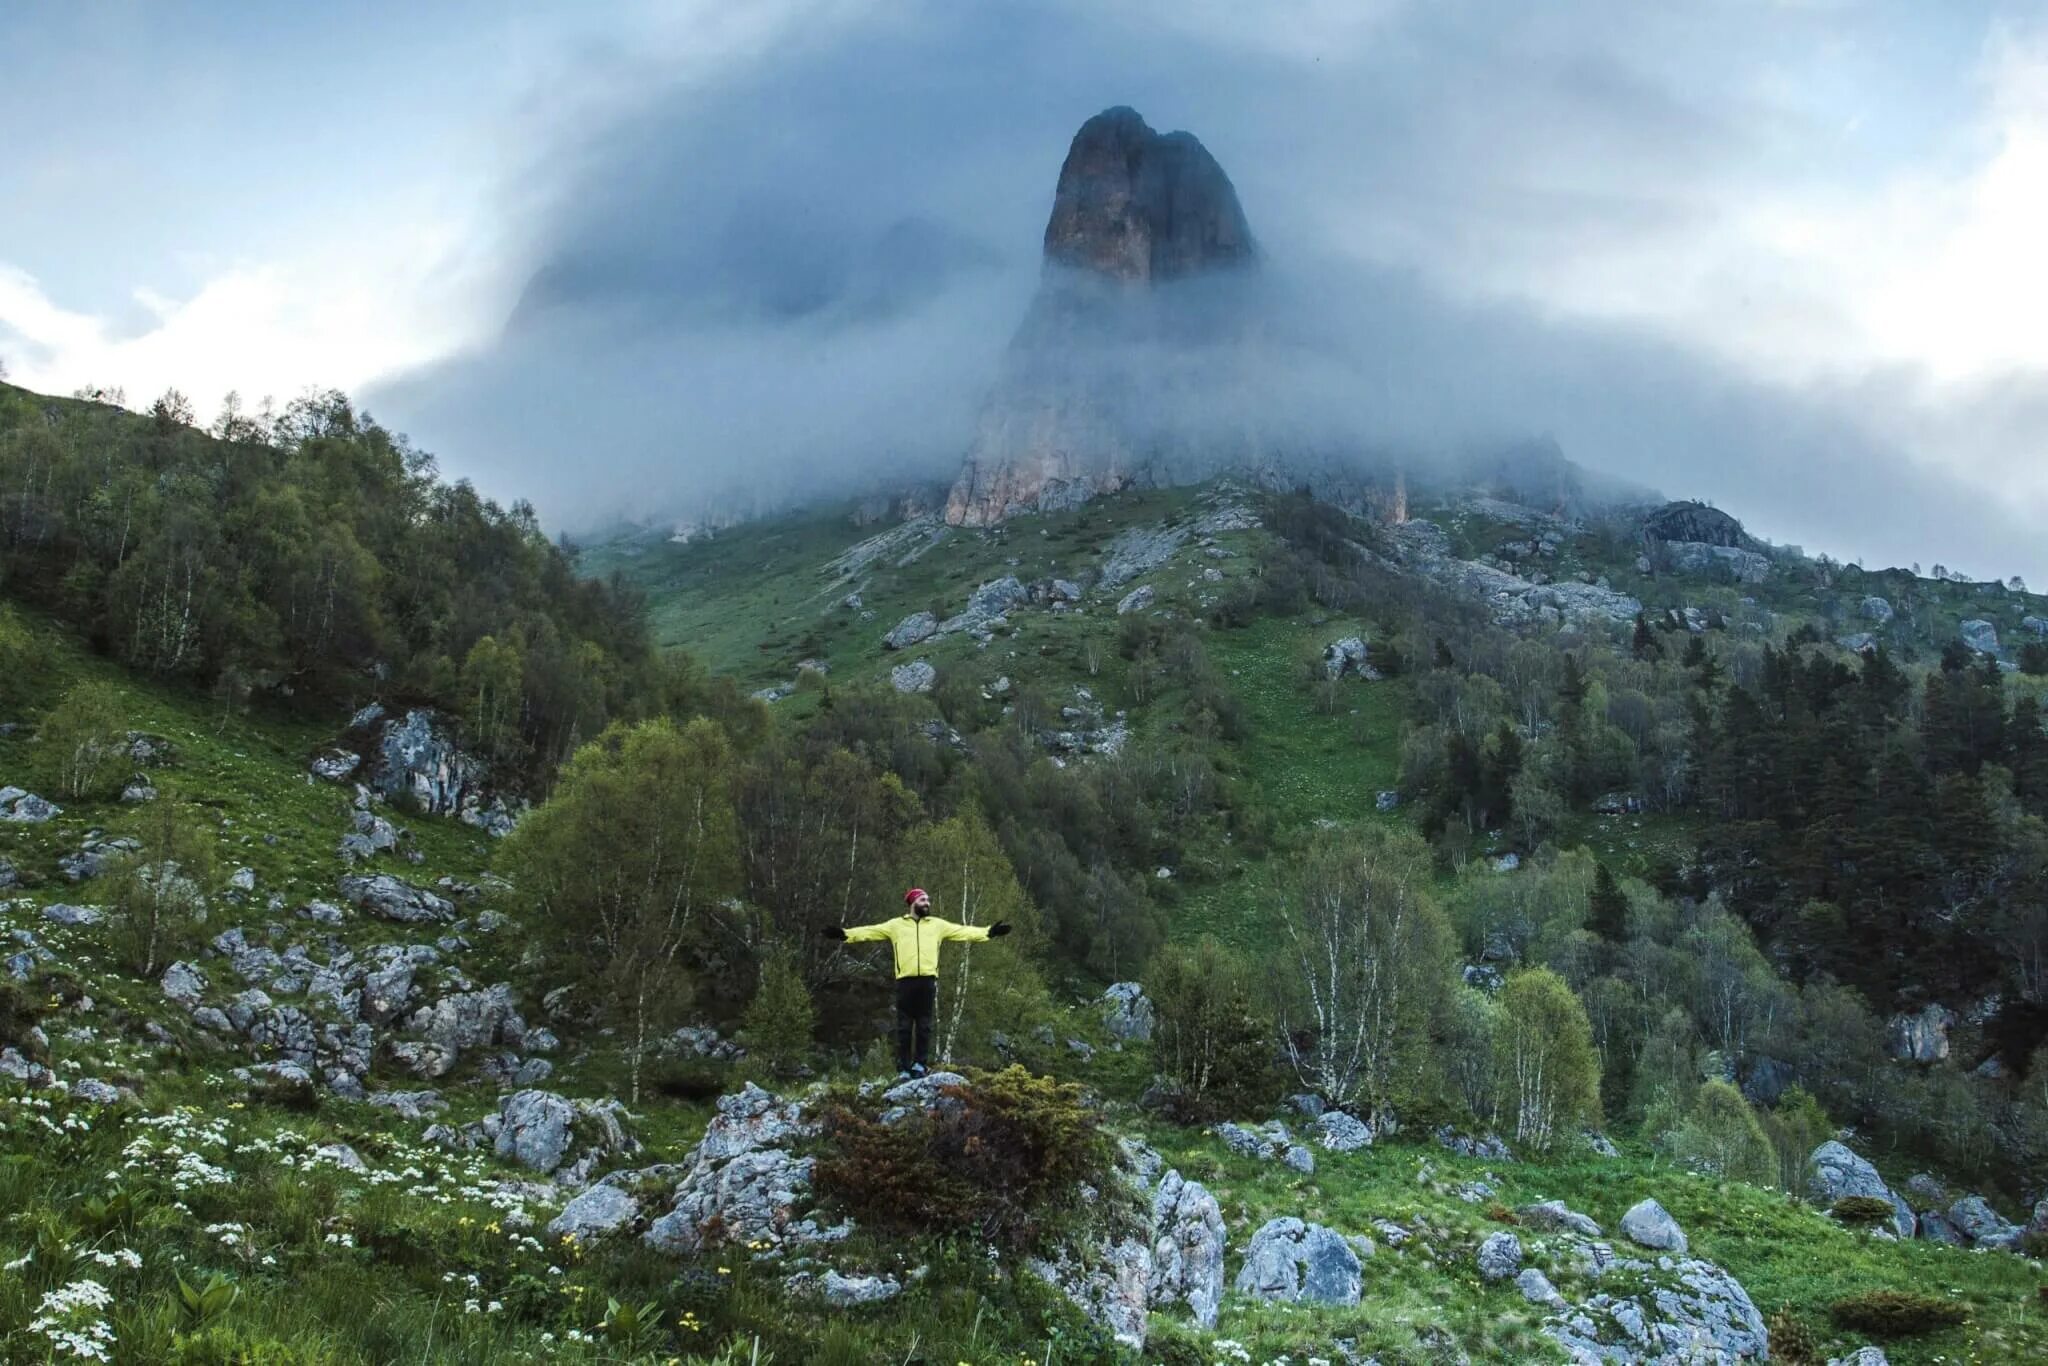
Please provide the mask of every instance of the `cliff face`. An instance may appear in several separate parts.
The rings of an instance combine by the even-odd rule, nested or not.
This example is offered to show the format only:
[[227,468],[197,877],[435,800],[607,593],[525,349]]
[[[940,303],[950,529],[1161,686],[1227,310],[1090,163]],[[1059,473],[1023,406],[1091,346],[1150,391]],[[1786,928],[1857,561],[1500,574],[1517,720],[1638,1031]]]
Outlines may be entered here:
[[1092,118],[1077,132],[1061,170],[1045,238],[1041,286],[1006,355],[1002,374],[982,412],[964,469],[947,502],[946,519],[956,525],[990,525],[1020,511],[1061,509],[1134,483],[1165,483],[1245,462],[1255,454],[1242,434],[1217,439],[1210,416],[1248,338],[1239,295],[1227,278],[1253,269],[1257,255],[1246,219],[1227,174],[1196,138],[1184,132],[1159,135],[1129,108],[1114,108]]

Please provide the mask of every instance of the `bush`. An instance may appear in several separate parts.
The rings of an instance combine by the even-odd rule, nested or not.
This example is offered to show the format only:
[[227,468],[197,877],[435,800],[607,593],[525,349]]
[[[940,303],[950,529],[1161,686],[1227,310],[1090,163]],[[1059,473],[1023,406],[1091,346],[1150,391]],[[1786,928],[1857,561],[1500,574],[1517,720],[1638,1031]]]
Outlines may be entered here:
[[83,683],[72,689],[45,717],[37,733],[45,779],[62,797],[73,801],[117,796],[133,768],[127,745],[125,712],[120,694],[108,683]]
[[1830,1307],[1830,1317],[1836,1326],[1845,1331],[1862,1333],[1882,1339],[1922,1336],[1960,1325],[1968,1319],[1967,1306],[1945,1299],[1907,1291],[1879,1290],[1835,1301]]
[[816,1164],[817,1187],[859,1221],[923,1235],[970,1233],[1013,1248],[1035,1245],[1051,1219],[1078,1203],[1081,1184],[1106,1188],[1111,1177],[1112,1149],[1076,1085],[1033,1075],[1018,1065],[996,1073],[974,1073],[966,1085],[945,1088],[941,1102],[930,1111],[886,1123],[842,1093],[824,1111],[828,1150]]
[[1682,1124],[1668,1138],[1674,1156],[1693,1168],[1725,1178],[1760,1185],[1771,1183],[1778,1174],[1777,1156],[1757,1116],[1737,1089],[1727,1081],[1709,1080],[1698,1088],[1691,1110]]
[[1889,1224],[1895,1216],[1895,1208],[1890,1201],[1870,1196],[1849,1196],[1836,1200],[1829,1210],[1830,1216],[1844,1225],[1859,1228],[1872,1228]]
[[213,840],[210,832],[167,797],[153,804],[137,833],[145,848],[120,860],[105,878],[110,932],[115,951],[126,968],[141,976],[154,979],[166,965],[195,946],[208,913],[203,889],[213,878]]
[[11,977],[0,976],[0,1047],[14,1048],[32,1061],[42,1062],[47,1060],[47,1050],[33,1038],[32,1031],[44,1013],[44,1005],[40,994],[32,984],[15,982]]
[[1767,1334],[1772,1357],[1786,1366],[1818,1366],[1827,1359],[1820,1335],[1803,1320],[1795,1316],[1789,1305],[1784,1305],[1767,1319]]
[[1206,935],[1192,948],[1169,946],[1156,954],[1145,975],[1144,987],[1156,1013],[1152,1052],[1157,1065],[1176,1085],[1175,1117],[1187,1123],[1205,1123],[1222,1117],[1259,1112],[1276,1091],[1272,1026],[1259,1007],[1255,977],[1243,958]]
[[757,989],[744,1018],[742,1034],[751,1058],[775,1077],[798,1075],[811,1049],[815,1013],[811,998],[797,970],[792,954],[779,948],[763,956]]

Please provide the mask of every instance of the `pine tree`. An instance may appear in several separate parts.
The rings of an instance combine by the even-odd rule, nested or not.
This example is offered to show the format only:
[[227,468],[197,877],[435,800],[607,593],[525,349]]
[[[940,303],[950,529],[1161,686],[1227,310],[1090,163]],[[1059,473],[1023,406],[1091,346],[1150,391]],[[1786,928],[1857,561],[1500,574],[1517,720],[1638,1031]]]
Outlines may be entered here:
[[1596,869],[1594,884],[1589,898],[1588,923],[1593,932],[1609,945],[1618,945],[1627,938],[1629,906],[1628,900],[1607,865],[1601,862]]

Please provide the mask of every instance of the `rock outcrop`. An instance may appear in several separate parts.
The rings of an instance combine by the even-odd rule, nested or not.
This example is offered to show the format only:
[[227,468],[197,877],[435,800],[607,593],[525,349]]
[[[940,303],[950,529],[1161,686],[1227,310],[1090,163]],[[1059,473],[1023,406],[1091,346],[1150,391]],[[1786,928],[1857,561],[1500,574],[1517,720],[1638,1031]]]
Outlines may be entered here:
[[1245,330],[1241,310],[1211,293],[1189,294],[1179,285],[1253,267],[1257,252],[1234,188],[1217,160],[1189,132],[1155,133],[1134,110],[1118,107],[1091,118],[1077,131],[1062,167],[1044,240],[1044,271],[1039,290],[1009,349],[944,514],[948,524],[986,527],[1022,511],[1057,511],[1130,485],[1188,482],[1256,461],[1256,441],[1188,416],[1190,395],[1206,398],[1235,378]]
[[1177,1170],[1166,1173],[1153,1197],[1153,1273],[1149,1300],[1154,1306],[1185,1303],[1202,1329],[1214,1330],[1224,1287],[1225,1228],[1218,1200],[1199,1182],[1186,1181]]
[[1831,1140],[1818,1146],[1808,1159],[1807,1173],[1808,1195],[1825,1209],[1841,1199],[1853,1196],[1877,1198],[1891,1203],[1895,1210],[1893,1228],[1899,1238],[1908,1239],[1914,1236],[1916,1220],[1907,1202],[1891,1190],[1869,1162],[1838,1141]]
[[1254,1234],[1235,1284],[1237,1293],[1259,1299],[1291,1303],[1305,1301],[1348,1307],[1359,1302],[1364,1281],[1358,1245],[1329,1228],[1291,1217],[1269,1220]]

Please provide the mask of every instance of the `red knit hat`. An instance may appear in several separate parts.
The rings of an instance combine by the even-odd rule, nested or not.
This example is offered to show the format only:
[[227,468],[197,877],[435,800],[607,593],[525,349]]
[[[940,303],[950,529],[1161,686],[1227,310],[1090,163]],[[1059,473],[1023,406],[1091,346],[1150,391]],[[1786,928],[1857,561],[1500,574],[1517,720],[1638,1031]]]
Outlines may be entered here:
[[906,906],[914,906],[919,899],[930,899],[923,888],[913,887],[905,893],[904,899]]

